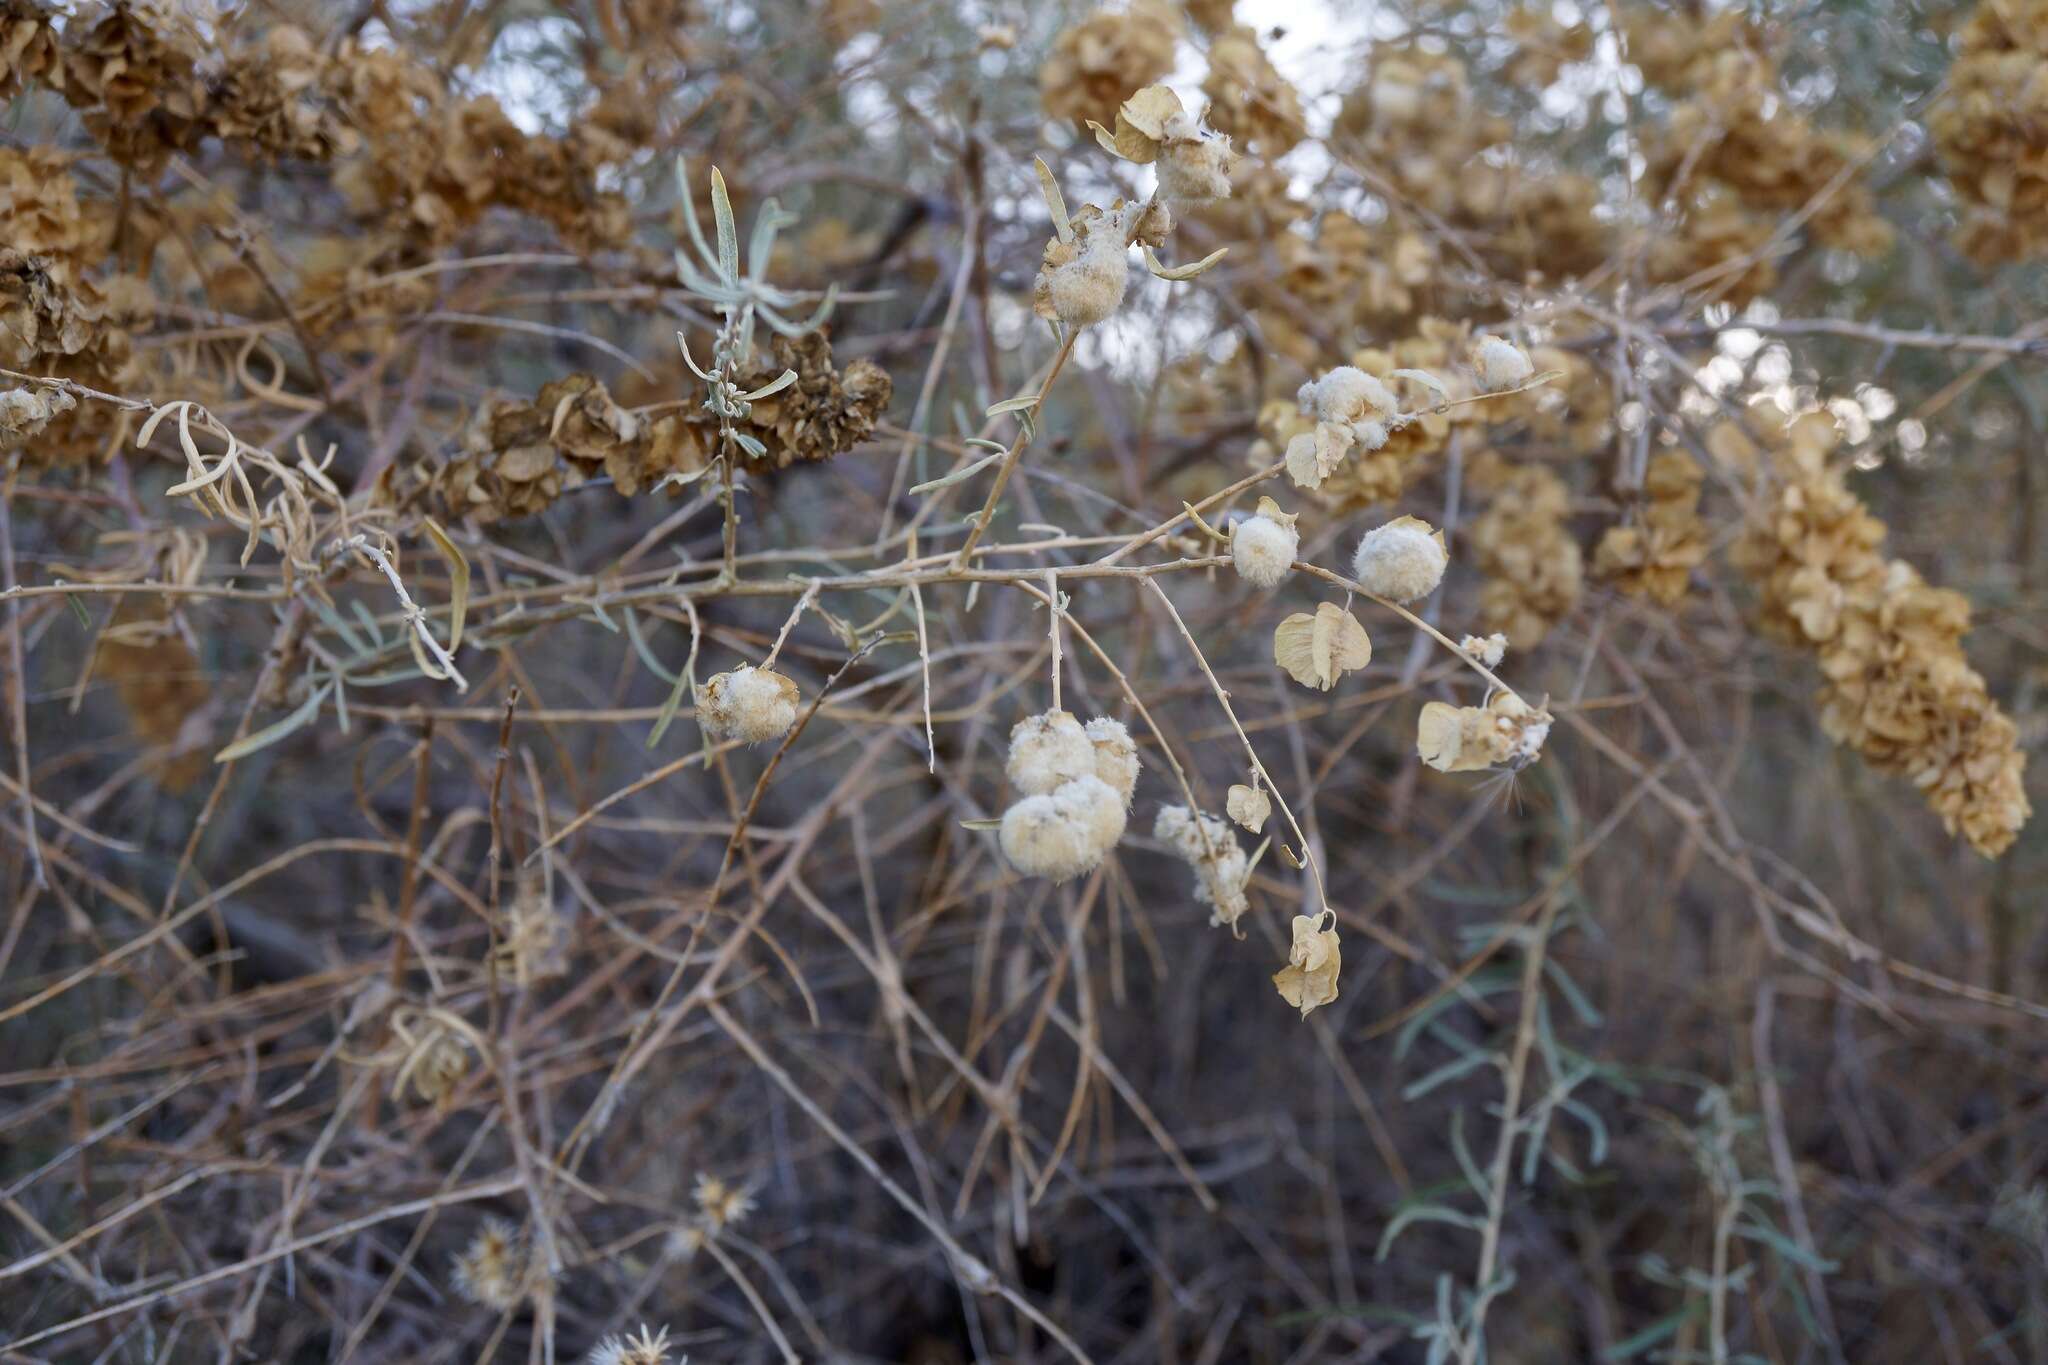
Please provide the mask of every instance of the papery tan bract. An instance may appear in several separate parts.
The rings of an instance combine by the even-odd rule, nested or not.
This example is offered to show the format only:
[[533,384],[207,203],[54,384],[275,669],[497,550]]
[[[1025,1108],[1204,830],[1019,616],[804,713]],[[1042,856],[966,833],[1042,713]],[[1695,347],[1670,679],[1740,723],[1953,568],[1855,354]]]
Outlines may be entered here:
[[1315,1009],[1338,999],[1338,978],[1341,967],[1340,941],[1334,927],[1334,915],[1327,912],[1321,916],[1295,916],[1291,923],[1291,944],[1288,964],[1271,978],[1281,997],[1299,1010],[1304,1019]]
[[1519,769],[1536,760],[1549,733],[1552,718],[1547,710],[1530,706],[1512,692],[1496,691],[1482,707],[1461,707],[1434,701],[1424,705],[1417,722],[1417,753],[1427,765],[1445,773],[1500,768]]
[[1344,608],[1328,602],[1320,604],[1314,614],[1298,613],[1286,617],[1274,632],[1274,661],[1300,684],[1328,691],[1345,673],[1364,668],[1371,660],[1371,642],[1363,626]]
[[1271,799],[1263,790],[1243,784],[1234,784],[1227,791],[1226,812],[1231,820],[1255,835],[1261,833],[1265,822],[1270,816],[1272,804]]

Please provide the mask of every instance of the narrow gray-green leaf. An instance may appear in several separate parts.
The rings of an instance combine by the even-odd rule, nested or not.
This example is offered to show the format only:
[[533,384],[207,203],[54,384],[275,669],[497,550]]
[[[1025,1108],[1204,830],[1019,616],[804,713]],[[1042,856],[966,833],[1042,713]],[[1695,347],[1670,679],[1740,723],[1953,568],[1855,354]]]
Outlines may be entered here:
[[323,684],[298,707],[281,719],[226,746],[215,755],[214,762],[218,764],[235,761],[288,737],[311,721],[317,714],[321,703],[330,689],[331,684]]

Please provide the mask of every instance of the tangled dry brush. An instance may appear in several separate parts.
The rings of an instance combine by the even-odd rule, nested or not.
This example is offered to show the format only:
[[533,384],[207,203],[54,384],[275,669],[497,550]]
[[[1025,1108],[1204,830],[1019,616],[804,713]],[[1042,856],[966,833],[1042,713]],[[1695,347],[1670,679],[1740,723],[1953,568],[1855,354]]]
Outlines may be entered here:
[[2015,1362],[2048,1359],[2048,850],[2028,822],[2048,671],[2048,3],[1440,4],[1274,7],[726,0],[0,0],[0,527],[8,760],[0,778],[0,1359],[29,1361],[892,1360]]

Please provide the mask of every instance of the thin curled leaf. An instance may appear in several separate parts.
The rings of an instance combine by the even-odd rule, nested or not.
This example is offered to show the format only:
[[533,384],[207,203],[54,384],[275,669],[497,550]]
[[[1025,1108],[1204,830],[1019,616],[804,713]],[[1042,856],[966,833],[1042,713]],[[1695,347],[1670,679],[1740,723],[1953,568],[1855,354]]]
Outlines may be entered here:
[[723,278],[729,283],[739,279],[739,252],[733,211],[721,172],[714,166],[711,172],[711,191],[718,238],[718,262]]
[[332,684],[322,684],[298,707],[281,719],[224,747],[213,757],[216,764],[236,761],[283,739],[302,728],[313,719]]
[[941,477],[913,486],[907,491],[914,495],[933,492],[962,482],[1001,459],[1008,453],[1005,449],[998,448],[995,452]]
[[1451,401],[1450,391],[1440,378],[1425,370],[1410,368],[1400,368],[1390,371],[1390,377],[1411,381],[1429,390],[1435,397],[1439,406],[1447,404]]
[[1074,233],[1061,190],[1053,173],[1041,157],[1034,157],[1034,164],[1058,239],[1065,244],[1074,241]]
[[1184,281],[1195,277],[1205,272],[1217,263],[1229,250],[1228,246],[1219,248],[1197,262],[1175,267],[1164,266],[1157,258],[1148,244],[1142,247],[1147,268],[1156,277],[1171,281]]
[[466,558],[439,524],[433,518],[426,518],[424,524],[436,547],[448,565],[451,577],[450,634],[447,648],[452,656],[461,643],[471,582],[471,570]]
[[794,369],[786,369],[783,373],[775,379],[757,389],[741,395],[741,401],[752,402],[775,394],[795,383],[798,377]]

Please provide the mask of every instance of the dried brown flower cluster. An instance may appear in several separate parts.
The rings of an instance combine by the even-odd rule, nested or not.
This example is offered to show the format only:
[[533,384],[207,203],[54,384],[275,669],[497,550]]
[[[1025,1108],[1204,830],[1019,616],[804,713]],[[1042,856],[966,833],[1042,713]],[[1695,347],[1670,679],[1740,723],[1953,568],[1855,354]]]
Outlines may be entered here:
[[1928,120],[1950,178],[1972,210],[1959,236],[1968,253],[1986,263],[2025,258],[2048,250],[2048,5],[2041,0],[1981,0],[1960,33],[1947,96],[1931,110]]
[[1481,598],[1481,616],[1487,625],[1504,633],[1517,650],[1530,650],[1576,607],[1583,589],[1583,555],[1565,523],[1570,513],[1570,493],[1557,475],[1541,465],[1510,462],[1490,451],[1473,466],[1473,485],[1491,496],[1490,506],[1469,526],[1468,537],[1486,579]]
[[1202,88],[1211,101],[1206,118],[1211,127],[1267,160],[1282,155],[1302,139],[1306,133],[1299,93],[1277,72],[1259,44],[1255,30],[1239,24],[1213,38],[1208,53],[1209,71]]
[[[119,391],[139,374],[132,335],[155,319],[156,301],[142,281],[128,274],[88,280],[65,258],[27,254],[11,247],[0,247],[0,365],[16,371],[73,380],[103,391]],[[131,426],[128,414],[101,404],[63,405],[46,396],[16,400],[16,418],[0,436],[0,450],[23,449],[33,464],[50,465],[101,460],[124,439]]]
[[289,24],[270,27],[255,41],[238,46],[171,0],[123,0],[76,17],[58,30],[47,23],[56,8],[36,0],[9,0],[9,16],[0,20],[1,89],[44,83],[83,113],[86,125],[113,159],[148,175],[211,135],[266,156],[341,163],[335,178],[357,212],[434,244],[446,241],[490,206],[505,206],[551,223],[565,242],[582,251],[623,244],[631,229],[625,198],[596,188],[596,176],[646,138],[645,112],[624,92],[611,92],[563,138],[526,135],[491,96],[457,100],[432,67],[398,51],[345,43],[329,54]]
[[1808,226],[1819,242],[1867,256],[1882,255],[1892,244],[1892,228],[1877,212],[1868,189],[1851,180],[1860,147],[1850,136],[1819,129],[1785,97],[1770,44],[1739,10],[1722,10],[1694,17],[1662,8],[1630,11],[1623,18],[1631,57],[1650,80],[1677,98],[1668,120],[1650,131],[1645,141],[1649,183],[1657,196],[1675,196],[1684,204],[1716,183],[1732,192],[1745,210],[1779,215],[1816,205]]
[[[618,405],[602,382],[587,374],[573,374],[544,386],[533,401],[497,400],[484,405],[463,433],[461,454],[429,474],[413,465],[386,471],[385,495],[407,503],[426,493],[445,514],[488,522],[537,514],[568,491],[602,474],[627,497],[649,489],[670,475],[687,483],[710,468],[719,440],[716,420],[703,412],[670,412],[648,419]],[[742,463],[762,471],[831,458],[868,437],[892,393],[890,377],[866,359],[835,370],[827,337],[815,332],[793,339],[778,337],[759,367],[740,380],[758,388],[790,368],[798,374],[794,384],[752,403],[749,415],[737,425],[765,447],[759,457],[737,452]]]
[[[1733,560],[1759,584],[1764,628],[1816,652],[1825,681],[1819,693],[1822,728],[1835,741],[1855,748],[1878,770],[1911,778],[1951,833],[1960,831],[1977,851],[1993,857],[2008,848],[2032,812],[2023,784],[2025,758],[2013,723],[1990,696],[1984,679],[1968,663],[1960,642],[1969,629],[1970,603],[1958,593],[1929,586],[1909,563],[1882,555],[1886,529],[1847,487],[1842,472],[1828,461],[1840,437],[1834,419],[1823,410],[1792,419],[1775,407],[1759,404],[1747,413],[1769,447],[1768,471],[1776,485],[1763,516],[1738,545]],[[1711,434],[1712,447],[1725,459],[1755,462],[1756,449],[1738,427],[1726,423]]]
[[1613,582],[1621,591],[1672,606],[1684,596],[1692,570],[1705,560],[1709,549],[1709,533],[1698,512],[1702,472],[1691,456],[1679,451],[1665,451],[1650,459],[1635,522],[1608,528],[1596,548],[1593,568],[1596,578]]
[[1040,70],[1040,96],[1047,114],[1081,123],[1090,119],[1110,123],[1122,102],[1138,90],[1159,80],[1172,69],[1178,20],[1171,10],[1151,0],[1138,0],[1125,10],[1103,10],[1059,34],[1051,55]]

